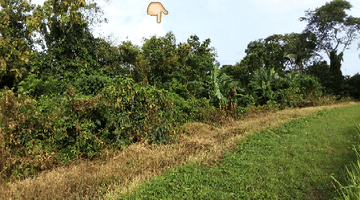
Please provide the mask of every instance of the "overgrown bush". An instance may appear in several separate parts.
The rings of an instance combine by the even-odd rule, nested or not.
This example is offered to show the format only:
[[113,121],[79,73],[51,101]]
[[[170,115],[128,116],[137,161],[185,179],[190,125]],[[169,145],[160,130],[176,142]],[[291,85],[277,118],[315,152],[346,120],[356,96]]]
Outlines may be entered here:
[[360,74],[358,73],[353,76],[349,78],[345,79],[345,89],[344,93],[349,96],[354,98],[355,99],[360,100]]
[[32,97],[37,98],[43,95],[61,94],[62,93],[66,90],[66,86],[60,81],[56,78],[49,76],[51,77],[43,78],[39,77],[35,74],[30,74],[32,75],[27,76],[24,80],[19,83],[19,86],[18,93],[23,93]]
[[255,99],[253,95],[249,94],[239,94],[239,97],[235,100],[237,101],[237,105],[241,107],[254,106],[255,104]]
[[197,99],[194,97],[190,97],[190,98],[186,100],[179,95],[179,94],[168,92],[167,97],[170,101],[174,103],[175,107],[174,108],[174,115],[175,121],[179,122],[180,123],[184,123],[190,121],[199,121],[206,120],[208,117],[208,111],[211,110],[211,107],[208,99],[203,98],[201,99]]
[[[273,69],[268,70],[261,68],[260,70],[256,71],[249,85],[249,90],[253,92],[251,93],[256,105],[262,105],[269,104],[269,102],[275,102],[280,105],[294,107],[299,107],[312,105],[322,94],[321,90],[322,88],[319,82],[317,82],[316,78],[309,75],[299,73],[294,70],[291,71],[283,77],[279,76]],[[242,97],[243,101],[246,100],[244,97],[250,98],[244,94]],[[243,105],[244,101],[239,103]],[[271,103],[273,107],[276,104]]]
[[74,88],[68,87],[64,95],[42,95],[36,100],[24,95],[16,95],[11,91],[1,91],[1,114],[0,118],[1,138],[1,159],[3,163],[0,167],[1,177],[10,177],[14,172],[21,176],[26,176],[47,168],[51,168],[52,164],[68,162],[80,157],[91,159],[96,156],[105,148],[119,149],[130,143],[142,140],[148,140],[155,143],[167,143],[171,139],[169,134],[175,125],[173,104],[165,97],[165,91],[159,90],[152,86],[143,87],[133,83],[131,79],[116,78],[113,85],[105,89],[96,96],[90,97],[77,92]]
[[89,75],[85,74],[81,74],[75,81],[73,84],[73,86],[83,94],[86,95],[91,95],[93,96],[99,94],[102,90],[103,89],[110,86],[112,83],[112,79],[109,77],[101,75],[92,75],[94,74]]
[[57,163],[56,157],[49,147],[52,142],[50,135],[52,134],[53,128],[51,123],[56,118],[56,114],[54,113],[47,115],[42,115],[40,108],[36,107],[36,102],[35,100],[24,95],[15,96],[11,90],[2,90],[0,98],[0,149],[0,160],[2,161],[0,165],[0,178],[6,178],[11,177],[20,178],[32,175],[37,171],[46,169]]
[[171,93],[173,93],[179,95],[179,97],[184,99],[186,100],[192,97],[189,92],[186,85],[183,84],[178,81],[178,80],[174,78],[173,77],[171,82],[166,82],[162,84],[161,84],[157,87],[167,90]]

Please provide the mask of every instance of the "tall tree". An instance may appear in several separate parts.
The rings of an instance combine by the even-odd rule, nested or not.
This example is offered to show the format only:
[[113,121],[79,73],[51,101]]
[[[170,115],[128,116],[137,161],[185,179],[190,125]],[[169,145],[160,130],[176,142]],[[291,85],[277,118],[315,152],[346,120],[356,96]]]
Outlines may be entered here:
[[256,41],[251,42],[248,44],[248,48],[245,51],[248,55],[241,61],[247,63],[249,73],[252,73],[257,70],[261,68],[267,68],[265,69],[273,68],[279,73],[285,69],[284,67],[284,63],[285,63],[287,59],[283,56],[283,51],[279,42],[278,42],[273,39],[269,40],[271,39],[265,38],[267,39],[260,39]]
[[325,51],[330,60],[330,70],[332,73],[331,79],[333,84],[333,93],[340,94],[343,78],[341,70],[341,61],[343,61],[343,55],[345,51],[353,41],[357,39],[357,34],[359,31],[360,18],[356,18],[348,15],[346,11],[351,9],[352,5],[346,0],[334,0],[327,3],[321,7],[314,10],[309,10],[305,12],[306,16],[300,18],[300,21],[307,21],[307,25],[303,33],[310,32],[315,33],[317,46],[316,50],[321,51]]
[[284,56],[290,59],[289,64],[291,69],[295,69],[303,73],[305,69],[309,64],[310,59],[317,55],[315,51],[316,46],[315,41],[315,35],[310,32],[306,33],[301,33],[303,34],[296,33],[286,34],[282,37],[281,38],[282,48],[284,52]]
[[146,86],[148,84],[153,85],[157,85],[169,81],[169,75],[177,69],[178,63],[177,48],[176,50],[175,38],[174,33],[169,32],[163,37],[158,37],[154,36],[149,39],[145,39],[145,42],[142,47],[141,55],[137,55],[137,63],[135,66],[135,71],[134,76],[136,81],[140,82],[144,82]]
[[25,0],[2,0],[0,3],[1,7],[0,14],[0,89],[6,87],[11,88],[15,87],[19,80],[25,76],[30,70],[30,57],[35,55],[33,48],[32,28],[27,28],[27,18],[30,16],[34,6]]
[[[233,78],[240,81],[243,86],[248,85],[252,77],[256,71],[262,68],[269,70],[270,69],[274,69],[276,73],[280,75],[284,75],[284,71],[287,65],[290,65],[292,58],[285,56],[295,51],[294,50],[294,39],[289,39],[292,38],[288,35],[275,34],[264,39],[260,39],[249,43],[247,48],[245,51],[247,55],[239,62],[232,66],[224,66],[224,69],[222,71],[229,75],[233,76]],[[290,48],[292,50],[290,53]]]
[[99,66],[102,70],[104,74],[113,78],[117,76],[123,76],[133,74],[135,66],[136,58],[140,53],[140,47],[131,43],[131,41],[124,41],[118,46],[114,46],[112,42],[108,40],[101,38],[96,38],[96,53],[97,57],[96,59]]
[[213,71],[216,60],[215,57],[214,48],[210,47],[210,39],[201,42],[197,36],[195,35],[190,36],[186,43],[181,43],[176,46],[176,40],[174,35],[172,32],[168,32],[164,37],[158,37],[154,36],[149,39],[145,39],[145,42],[142,47],[140,52],[136,56],[135,67],[132,76],[136,82],[140,82],[145,85],[150,84],[165,89],[172,87],[171,81],[175,84],[181,84],[181,88],[186,88],[190,94],[199,98],[204,97],[203,92],[200,88],[204,86],[204,82],[210,77],[211,71]]
[[86,13],[97,12],[99,8],[95,3],[88,3],[83,0],[46,0],[43,6],[38,6],[31,17],[31,21],[30,26],[35,27],[43,37],[45,42],[41,43],[46,50],[42,53],[44,61],[39,70],[43,73],[47,72],[52,75],[55,75],[61,79],[66,77],[68,75],[72,76],[80,72],[96,70],[99,70],[96,60],[96,42],[90,30],[89,25],[93,20],[86,16]]
[[324,88],[326,93],[331,93],[332,91],[332,81],[328,78],[332,76],[331,74],[330,67],[325,60],[320,62],[314,62],[312,66],[307,67],[306,72],[308,74],[313,76],[317,78],[319,82]]

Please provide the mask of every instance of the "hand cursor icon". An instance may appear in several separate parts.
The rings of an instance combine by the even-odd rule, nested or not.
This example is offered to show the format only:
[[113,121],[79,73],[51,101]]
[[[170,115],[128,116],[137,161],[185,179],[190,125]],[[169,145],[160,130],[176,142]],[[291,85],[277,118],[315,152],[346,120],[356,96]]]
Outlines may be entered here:
[[168,13],[168,12],[163,6],[160,2],[151,2],[148,7],[147,10],[147,14],[153,16],[157,16],[157,23],[161,23],[161,12],[163,12],[166,16]]

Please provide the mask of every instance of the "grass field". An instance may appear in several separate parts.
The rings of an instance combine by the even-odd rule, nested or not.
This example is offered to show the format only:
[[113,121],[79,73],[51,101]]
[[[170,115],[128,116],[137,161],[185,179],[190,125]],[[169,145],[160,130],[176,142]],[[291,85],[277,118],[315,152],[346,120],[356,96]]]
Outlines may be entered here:
[[345,186],[347,173],[345,168],[357,159],[352,147],[360,143],[355,127],[360,124],[360,105],[320,111],[310,116],[290,121],[278,128],[270,128],[248,136],[231,152],[225,153],[215,166],[210,167],[205,164],[196,164],[180,165],[167,171],[149,182],[141,184],[136,191],[129,196],[119,197],[119,199],[334,199],[337,195],[332,176]]

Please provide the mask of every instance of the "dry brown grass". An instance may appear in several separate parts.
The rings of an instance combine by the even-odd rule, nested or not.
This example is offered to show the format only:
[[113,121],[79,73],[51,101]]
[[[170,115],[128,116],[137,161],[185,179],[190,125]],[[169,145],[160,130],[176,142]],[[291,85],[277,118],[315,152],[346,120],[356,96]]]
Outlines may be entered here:
[[208,163],[210,165],[217,163],[223,153],[227,151],[231,151],[236,145],[240,141],[249,134],[253,132],[270,126],[277,127],[289,120],[311,114],[325,108],[330,109],[337,107],[343,107],[357,104],[353,102],[347,102],[333,105],[303,108],[287,109],[281,111],[250,115],[243,120],[233,120],[229,119],[222,126],[216,127],[201,123],[188,123],[183,126],[183,130],[179,135],[178,142],[166,145],[157,146],[144,143],[136,143],[131,145],[121,152],[109,152],[107,159],[91,161],[81,160],[77,161],[69,166],[64,167],[60,167],[50,171],[45,171],[37,175],[36,178],[17,181],[9,183],[0,183],[0,199],[86,199],[90,198],[101,199],[115,199],[120,196],[130,192],[137,188],[139,182],[148,181],[153,177],[160,174],[165,170],[179,164],[194,162]]

